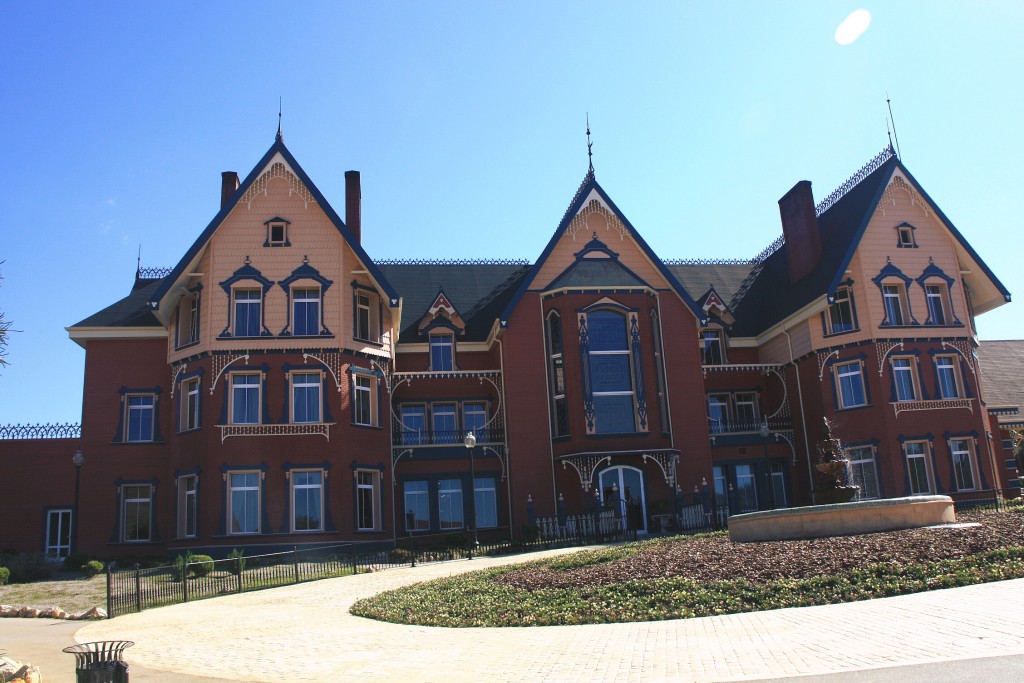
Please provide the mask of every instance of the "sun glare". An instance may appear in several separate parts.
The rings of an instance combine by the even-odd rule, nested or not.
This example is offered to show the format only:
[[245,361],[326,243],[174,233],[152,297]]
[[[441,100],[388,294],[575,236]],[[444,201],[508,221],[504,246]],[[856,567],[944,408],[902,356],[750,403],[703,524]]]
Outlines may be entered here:
[[835,32],[835,39],[838,44],[843,45],[849,45],[856,41],[867,29],[871,22],[871,16],[870,12],[864,9],[858,9],[853,12],[844,19],[837,28]]

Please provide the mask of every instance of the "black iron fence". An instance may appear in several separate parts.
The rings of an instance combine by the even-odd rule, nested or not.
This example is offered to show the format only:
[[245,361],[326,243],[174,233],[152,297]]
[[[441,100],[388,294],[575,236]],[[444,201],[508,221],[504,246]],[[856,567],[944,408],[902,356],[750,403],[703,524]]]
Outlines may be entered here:
[[1008,503],[1018,502],[1021,495],[1021,488],[1015,488],[992,489],[969,491],[962,491],[945,494],[951,497],[957,510],[974,509],[987,509],[1004,510]]
[[64,439],[81,437],[81,425],[77,423],[38,423],[36,424],[14,424],[0,425],[0,440],[29,439]]

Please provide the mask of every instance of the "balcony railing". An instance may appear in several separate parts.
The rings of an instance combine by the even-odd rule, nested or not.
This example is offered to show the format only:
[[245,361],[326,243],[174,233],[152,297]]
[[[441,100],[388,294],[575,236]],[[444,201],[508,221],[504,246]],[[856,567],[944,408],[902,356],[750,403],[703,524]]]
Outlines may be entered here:
[[965,408],[973,413],[973,399],[967,398],[953,398],[951,399],[942,399],[911,401],[891,402],[896,416],[901,412],[908,411],[914,411]]
[[[764,419],[755,419],[753,420],[709,420],[709,432],[712,436],[742,434],[758,434],[761,427],[764,423]],[[766,420],[770,431],[787,430],[792,429],[792,420],[788,418],[775,418]]]
[[[393,432],[393,442],[395,446],[431,446],[462,445],[466,434],[466,430],[427,430],[419,431],[406,429]],[[478,445],[504,442],[504,433],[502,429],[494,427],[489,427],[481,430],[472,430]]]

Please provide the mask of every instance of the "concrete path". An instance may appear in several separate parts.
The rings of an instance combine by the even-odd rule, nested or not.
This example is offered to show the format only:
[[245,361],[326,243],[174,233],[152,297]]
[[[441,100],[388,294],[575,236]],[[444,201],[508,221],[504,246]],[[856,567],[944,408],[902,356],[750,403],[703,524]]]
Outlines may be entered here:
[[[479,559],[406,568],[225,597],[152,610],[87,625],[74,635],[78,642],[127,638],[138,644],[125,652],[133,683],[162,680],[170,672],[185,682],[199,677],[247,681],[444,681],[723,681],[825,674],[941,661],[1024,654],[1024,579],[855,603],[673,621],[586,626],[489,629],[450,629],[386,624],[351,616],[347,609],[358,598],[407,584],[503,563],[509,559]],[[47,683],[74,679],[49,676],[43,672]],[[555,553],[536,553],[527,560]]]

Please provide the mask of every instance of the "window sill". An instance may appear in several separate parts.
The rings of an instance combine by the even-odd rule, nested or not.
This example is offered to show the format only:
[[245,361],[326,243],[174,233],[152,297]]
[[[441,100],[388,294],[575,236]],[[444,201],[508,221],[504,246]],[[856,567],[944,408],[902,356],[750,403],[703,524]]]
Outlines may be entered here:
[[179,351],[194,347],[199,345],[199,340],[195,340],[175,347],[174,351]]
[[353,335],[353,341],[361,342],[367,344],[378,347],[383,348],[384,345],[383,342],[375,340],[361,338]]
[[111,442],[111,445],[116,446],[137,446],[158,445],[162,445],[166,444],[166,440],[160,439],[159,440],[143,441],[115,441]]
[[254,336],[219,335],[216,339],[218,341],[253,340],[260,340],[273,339],[274,335],[267,333],[262,333],[262,334]]
[[290,242],[286,241],[287,242],[265,242],[262,247],[289,247],[291,246]]
[[565,434],[552,437],[552,442],[562,442],[567,441],[571,439],[571,434]]
[[915,322],[910,324],[895,325],[884,323],[880,324],[878,328],[887,330],[894,329],[919,329],[923,326],[919,323]]
[[838,412],[844,412],[856,410],[871,407],[871,404],[863,404],[854,406],[846,407],[837,407],[836,410]]
[[860,327],[856,327],[851,329],[837,332],[832,332],[823,334],[823,338],[827,339],[829,338],[838,337],[843,335],[852,334],[860,331]]
[[351,425],[353,427],[363,429],[377,430],[381,430],[382,428],[380,425],[362,424],[352,422]]
[[326,333],[306,335],[293,334],[284,332],[278,337],[282,339],[296,339],[300,340],[313,339],[333,339],[334,335],[328,332]]
[[588,439],[628,438],[642,438],[650,436],[650,432],[627,432],[623,433],[594,433],[586,435]]
[[196,427],[176,432],[176,435],[182,435],[199,432],[201,431],[201,426]]

